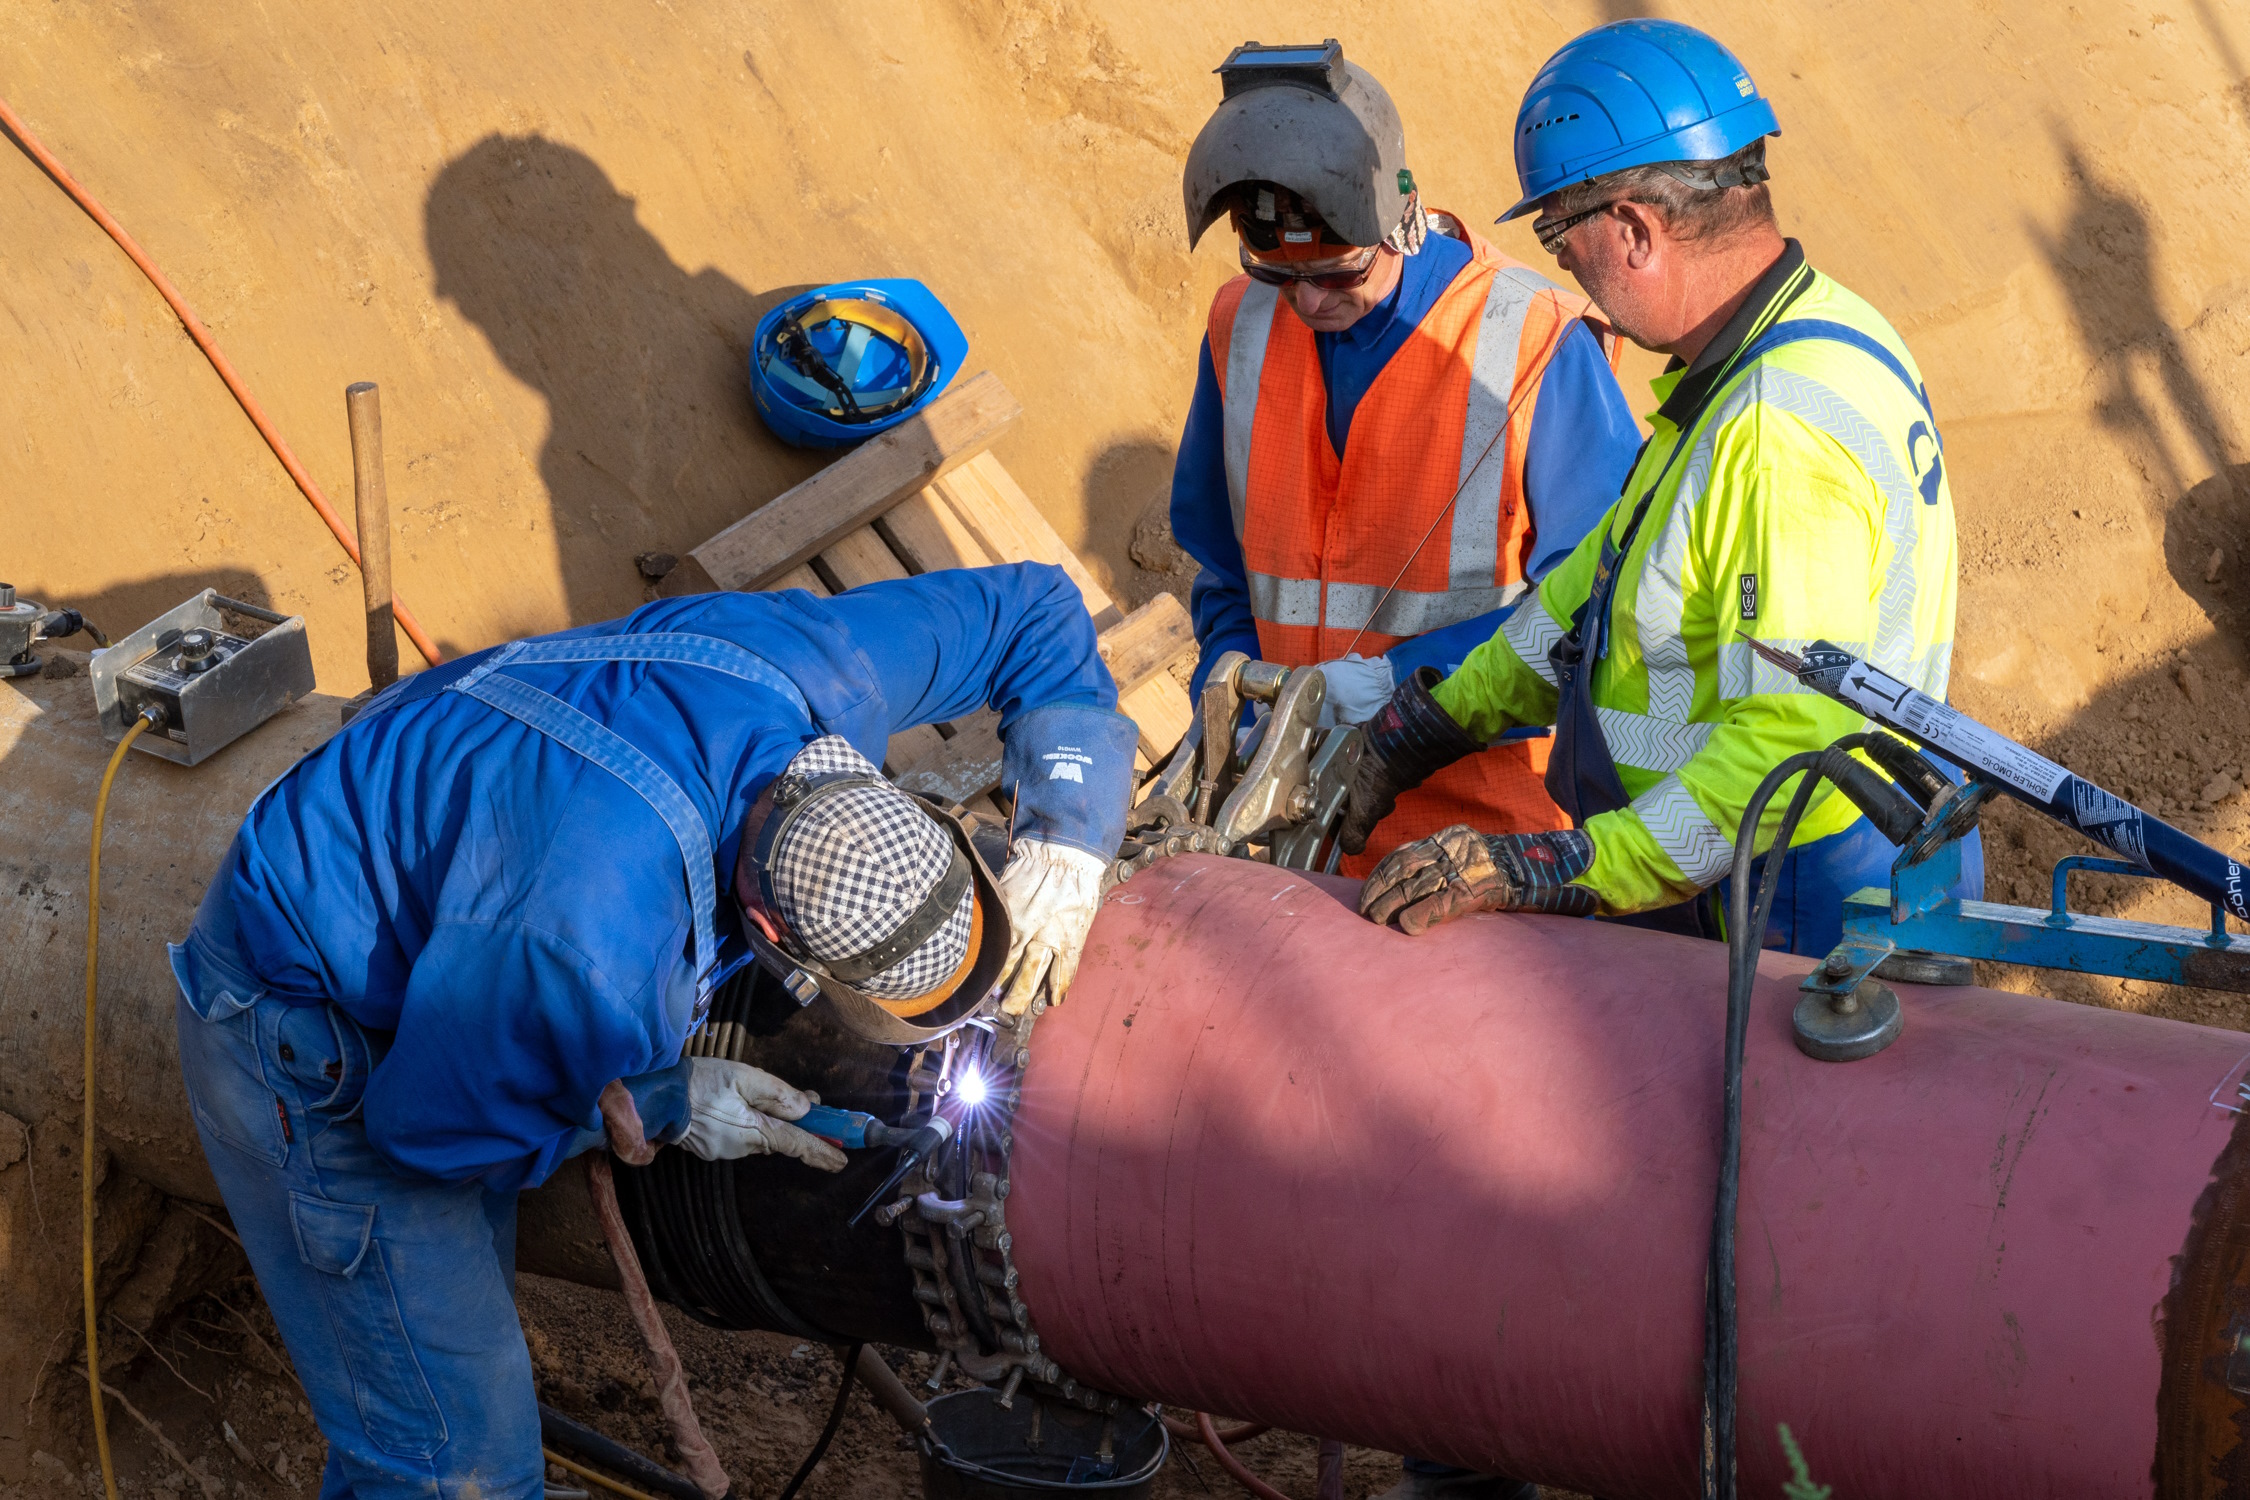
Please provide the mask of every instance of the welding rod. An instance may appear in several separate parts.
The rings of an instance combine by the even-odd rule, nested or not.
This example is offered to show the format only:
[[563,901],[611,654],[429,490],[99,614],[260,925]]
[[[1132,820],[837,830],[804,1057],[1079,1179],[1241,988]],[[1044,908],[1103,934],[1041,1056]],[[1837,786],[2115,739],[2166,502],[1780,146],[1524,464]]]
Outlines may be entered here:
[[354,466],[355,514],[365,609],[369,686],[378,692],[398,677],[398,652],[394,629],[387,499],[381,450],[381,424],[378,387],[371,381],[350,384],[345,392]]
[[2241,919],[2250,920],[2250,897],[2241,863],[1899,680],[1830,642],[1816,640],[1800,656],[1750,639],[1747,644],[1762,658],[1877,723],[1931,747],[1951,761],[2154,874]]

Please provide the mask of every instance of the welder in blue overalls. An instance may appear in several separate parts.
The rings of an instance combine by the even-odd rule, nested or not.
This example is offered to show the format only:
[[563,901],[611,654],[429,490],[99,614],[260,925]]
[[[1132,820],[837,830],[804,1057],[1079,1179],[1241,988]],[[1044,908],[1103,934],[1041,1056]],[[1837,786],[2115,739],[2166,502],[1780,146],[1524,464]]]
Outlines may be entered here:
[[[543,1474],[532,1369],[512,1299],[516,1196],[579,1151],[641,1138],[717,1159],[772,1152],[835,1171],[842,1153],[790,1123],[812,1102],[788,1083],[738,1062],[681,1055],[719,980],[750,957],[811,981],[844,1024],[871,1035],[900,1020],[928,1029],[1045,982],[1058,998],[1073,974],[1129,797],[1135,727],[1122,716],[1080,595],[1059,568],[1025,565],[924,575],[820,600],[802,591],[667,599],[615,621],[484,651],[402,681],[259,797],[174,958],[182,1065],[203,1147],[330,1446],[322,1497],[538,1497]],[[1015,841],[995,882],[948,811],[906,796],[874,769],[890,734],[989,707],[1000,710]]]

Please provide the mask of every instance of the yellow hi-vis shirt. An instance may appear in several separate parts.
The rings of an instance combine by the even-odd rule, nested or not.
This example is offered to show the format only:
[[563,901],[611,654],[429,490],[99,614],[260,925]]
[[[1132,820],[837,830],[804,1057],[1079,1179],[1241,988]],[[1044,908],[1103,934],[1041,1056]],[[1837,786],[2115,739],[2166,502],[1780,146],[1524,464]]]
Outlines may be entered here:
[[[1468,731],[1489,740],[1511,726],[1553,723],[1559,696],[1548,653],[1591,592],[1605,534],[1621,543],[1634,508],[1681,441],[1692,445],[1665,477],[1629,552],[1620,559],[1607,655],[1592,667],[1591,697],[1631,805],[1587,819],[1597,858],[1583,879],[1612,915],[1674,904],[1725,878],[1744,808],[1761,780],[1781,760],[1865,727],[1863,718],[1754,656],[1743,636],[1794,651],[1824,637],[1943,701],[1955,626],[1957,551],[1954,513],[1930,419],[1917,395],[1871,354],[1827,338],[1777,346],[1729,375],[1685,434],[1661,416],[1620,502],[1434,695]],[[1789,280],[1799,295],[1776,294],[1750,339],[1782,320],[1815,319],[1844,324],[1874,338],[1922,382],[1900,337],[1859,297],[1806,266]],[[1795,832],[1795,846],[1841,832],[1860,814],[1825,784]],[[1776,796],[1760,826],[1758,847],[1769,846],[1788,799]],[[1671,371],[1652,383],[1661,402],[1682,377]]]

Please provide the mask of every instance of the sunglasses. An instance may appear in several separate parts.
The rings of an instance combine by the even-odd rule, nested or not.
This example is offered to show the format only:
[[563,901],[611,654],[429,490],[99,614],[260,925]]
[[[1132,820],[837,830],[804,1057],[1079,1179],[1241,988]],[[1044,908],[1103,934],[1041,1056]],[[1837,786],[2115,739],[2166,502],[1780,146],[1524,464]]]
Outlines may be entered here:
[[1552,255],[1559,255],[1570,231],[1580,223],[1607,212],[1618,200],[1612,200],[1558,220],[1542,219],[1534,222],[1532,229],[1543,250]]
[[1379,247],[1371,247],[1355,252],[1356,258],[1339,266],[1339,258],[1299,263],[1306,269],[1296,269],[1255,259],[1248,246],[1244,245],[1239,256],[1243,271],[1259,282],[1279,287],[1302,281],[1322,290],[1353,290],[1363,285],[1369,278],[1376,264]]

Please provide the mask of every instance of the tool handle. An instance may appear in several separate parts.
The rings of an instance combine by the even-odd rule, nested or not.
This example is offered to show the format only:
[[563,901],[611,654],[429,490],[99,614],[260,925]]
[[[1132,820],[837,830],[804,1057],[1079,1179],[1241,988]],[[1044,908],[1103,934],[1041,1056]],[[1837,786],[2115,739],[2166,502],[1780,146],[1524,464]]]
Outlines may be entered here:
[[816,1104],[802,1117],[793,1123],[810,1133],[830,1140],[847,1149],[861,1149],[872,1144],[881,1144],[874,1137],[884,1132],[883,1124],[873,1116],[865,1113]]
[[386,488],[381,451],[381,426],[378,386],[369,382],[356,382],[346,389],[347,414],[354,461],[355,518],[360,557],[367,639],[367,663],[371,689],[380,691],[398,676],[398,656],[395,632]]

